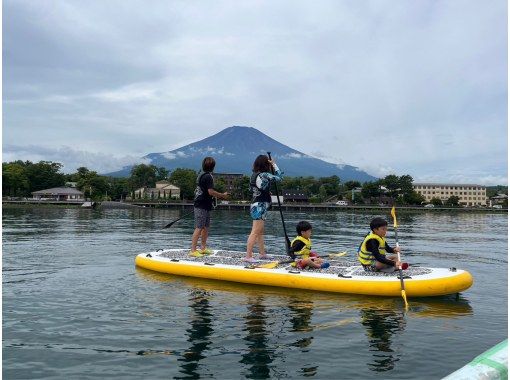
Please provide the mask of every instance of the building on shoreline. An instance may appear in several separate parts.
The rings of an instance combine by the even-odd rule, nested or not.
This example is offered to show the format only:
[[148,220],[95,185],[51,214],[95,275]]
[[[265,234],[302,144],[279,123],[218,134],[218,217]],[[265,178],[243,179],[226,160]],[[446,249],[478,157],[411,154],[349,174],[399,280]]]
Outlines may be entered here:
[[424,197],[427,202],[431,202],[432,198],[437,198],[443,201],[443,203],[450,197],[455,196],[459,198],[459,204],[465,206],[486,206],[487,204],[486,187],[484,186],[473,184],[450,184],[428,183],[413,183],[413,189]]
[[163,181],[156,182],[156,187],[154,188],[143,187],[138,189],[134,191],[134,199],[142,199],[144,198],[149,199],[157,199],[161,198],[166,199],[180,199],[180,188],[174,185],[167,181]]
[[67,187],[58,187],[32,192],[33,199],[38,200],[44,200],[67,201],[84,201],[84,193],[80,191],[75,188]]

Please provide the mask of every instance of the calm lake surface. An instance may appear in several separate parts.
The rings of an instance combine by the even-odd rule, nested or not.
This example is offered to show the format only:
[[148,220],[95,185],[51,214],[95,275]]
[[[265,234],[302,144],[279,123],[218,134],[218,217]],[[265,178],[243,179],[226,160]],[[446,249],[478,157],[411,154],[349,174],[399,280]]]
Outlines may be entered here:
[[[180,216],[180,210],[91,210],[56,208],[11,208],[3,207],[3,375],[5,379],[58,378],[62,379],[113,378],[131,379],[206,378],[229,379],[250,378],[437,379],[449,374],[492,346],[507,338],[507,242],[508,214],[427,212],[410,214],[398,211],[400,242],[405,260],[415,265],[466,268],[474,277],[474,285],[457,299],[453,296],[409,300],[410,310],[405,314],[402,299],[331,294],[243,285],[158,274],[135,268],[134,259],[137,253],[163,248],[182,248],[188,246],[193,227],[192,218],[185,218],[166,231],[160,227]],[[300,220],[312,221],[314,249],[323,253],[347,250],[353,256],[374,214],[341,211],[337,212],[285,212],[288,232],[293,235],[295,224]],[[209,242],[211,248],[243,250],[251,224],[248,213],[241,211],[214,211]],[[279,213],[272,212],[266,224],[266,245],[270,254],[280,254],[284,243]],[[394,245],[393,232],[390,226],[389,243]]]

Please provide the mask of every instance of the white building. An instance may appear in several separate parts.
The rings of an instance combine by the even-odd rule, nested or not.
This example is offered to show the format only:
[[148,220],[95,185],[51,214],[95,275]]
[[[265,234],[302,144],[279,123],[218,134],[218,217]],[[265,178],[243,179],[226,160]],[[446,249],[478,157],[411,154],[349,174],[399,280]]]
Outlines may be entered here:
[[32,192],[33,199],[40,200],[45,200],[68,201],[84,201],[84,193],[74,188],[68,187],[56,187],[58,188],[53,188]]
[[449,184],[427,183],[414,183],[413,187],[415,191],[423,196],[428,203],[434,198],[440,199],[444,202],[452,196],[457,196],[459,199],[459,204],[466,206],[486,206],[487,204],[486,188],[484,186],[473,184]]
[[180,188],[174,185],[167,181],[158,181],[155,188],[143,187],[135,190],[135,199],[180,199]]

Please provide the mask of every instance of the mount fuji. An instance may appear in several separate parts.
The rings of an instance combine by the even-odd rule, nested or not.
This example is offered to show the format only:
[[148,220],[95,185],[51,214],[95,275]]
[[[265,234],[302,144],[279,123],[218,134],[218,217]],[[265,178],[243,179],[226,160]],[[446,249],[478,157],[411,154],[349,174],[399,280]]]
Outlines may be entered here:
[[[209,156],[214,157],[216,161],[215,173],[236,173],[250,175],[253,162],[258,155],[271,152],[273,158],[286,176],[303,176],[324,177],[336,175],[343,181],[356,180],[361,182],[377,180],[377,178],[353,166],[333,164],[310,156],[289,147],[275,140],[254,128],[241,126],[232,126],[204,139],[171,151],[159,153],[151,153],[143,157],[145,162],[150,161],[150,163],[158,167],[164,167],[170,171],[177,168],[190,168],[198,171],[201,167],[201,163],[204,157]],[[119,171],[107,175],[118,177],[129,176],[131,167],[125,167]]]

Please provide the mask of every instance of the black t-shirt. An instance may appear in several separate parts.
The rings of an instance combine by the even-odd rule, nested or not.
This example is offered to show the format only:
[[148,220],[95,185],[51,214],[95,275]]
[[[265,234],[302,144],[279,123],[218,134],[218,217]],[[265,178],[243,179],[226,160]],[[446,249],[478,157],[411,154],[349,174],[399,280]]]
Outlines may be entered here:
[[[380,262],[388,265],[393,266],[395,265],[394,261],[391,260],[387,258],[383,255],[379,253],[379,242],[375,239],[369,239],[366,243],[366,249],[371,252],[376,260]],[[385,248],[386,252],[393,253],[393,248],[390,247],[386,241],[385,244]]]
[[290,251],[293,253],[301,251],[305,246],[305,243],[299,240],[297,240],[292,243]]
[[195,207],[207,210],[211,210],[213,202],[213,197],[209,195],[208,190],[213,188],[214,182],[212,175],[208,172],[200,174],[197,180],[197,185],[195,190],[194,207]]

